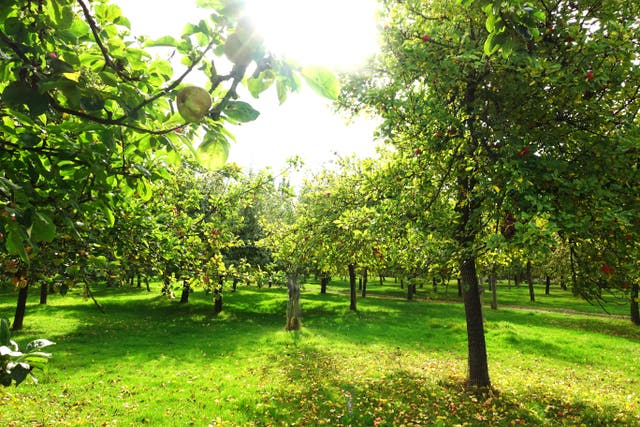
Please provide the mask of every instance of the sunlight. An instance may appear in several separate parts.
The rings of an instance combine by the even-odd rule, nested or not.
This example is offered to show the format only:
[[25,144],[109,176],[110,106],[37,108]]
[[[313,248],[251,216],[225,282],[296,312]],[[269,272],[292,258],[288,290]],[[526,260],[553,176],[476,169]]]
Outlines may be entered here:
[[303,65],[316,64],[343,70],[351,69],[361,65],[366,57],[377,51],[377,34],[374,17],[377,4],[376,0],[274,0],[270,1],[260,0],[248,0],[246,10],[265,39],[265,43],[275,54],[284,56]]

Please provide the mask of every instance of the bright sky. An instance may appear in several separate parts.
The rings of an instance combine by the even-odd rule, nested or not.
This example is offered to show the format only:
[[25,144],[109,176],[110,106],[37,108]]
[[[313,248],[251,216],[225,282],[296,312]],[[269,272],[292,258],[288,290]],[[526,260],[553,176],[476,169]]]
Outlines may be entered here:
[[[229,161],[256,170],[271,166],[277,172],[288,158],[299,154],[307,167],[317,172],[323,164],[334,159],[336,153],[342,157],[356,152],[361,157],[372,156],[376,150],[372,135],[375,126],[370,120],[358,119],[347,126],[345,119],[332,113],[331,103],[304,87],[301,93],[292,94],[281,107],[273,90],[265,92],[260,99],[244,98],[262,113],[257,120],[231,129],[238,142],[232,145]],[[377,0],[247,0],[248,10],[270,49],[303,65],[317,64],[340,70],[353,69],[377,49],[377,36],[374,18]],[[132,33],[157,37],[168,34],[178,36],[186,22],[198,22],[207,12],[195,7],[195,1],[155,0],[115,0],[132,23]]]

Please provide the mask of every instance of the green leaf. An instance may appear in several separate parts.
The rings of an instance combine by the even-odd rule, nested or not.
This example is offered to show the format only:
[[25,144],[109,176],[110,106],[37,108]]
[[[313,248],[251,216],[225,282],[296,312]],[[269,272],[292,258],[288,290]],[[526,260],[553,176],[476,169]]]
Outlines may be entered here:
[[49,104],[49,100],[47,96],[39,93],[38,91],[21,82],[16,81],[8,85],[4,90],[2,94],[2,98],[6,104],[11,107],[18,108],[24,106],[28,107],[30,113],[34,116],[40,115],[47,111]]
[[177,47],[179,43],[174,37],[170,36],[164,36],[154,40],[146,40],[144,44],[145,47],[168,46],[171,47]]
[[41,212],[36,212],[33,218],[33,223],[32,223],[30,236],[32,240],[36,242],[43,241],[50,242],[54,239],[56,232],[56,227],[52,220],[48,215]]
[[141,200],[145,202],[150,200],[152,198],[153,194],[150,186],[147,180],[140,177],[137,181],[136,190],[138,195],[140,196]]
[[208,132],[199,148],[199,159],[201,164],[210,170],[214,170],[219,169],[224,166],[228,158],[230,149],[230,143],[221,133],[215,132]]
[[17,255],[24,261],[28,263],[29,259],[27,254],[23,243],[23,239],[20,232],[16,229],[11,229],[6,238],[6,248],[8,253],[12,255]]
[[257,119],[260,113],[256,110],[249,104],[245,102],[241,101],[231,101],[225,106],[224,113],[231,119],[243,123],[253,121]]
[[329,70],[320,66],[308,66],[301,69],[301,74],[308,85],[318,94],[332,100],[336,100],[340,93],[340,86],[338,78]]

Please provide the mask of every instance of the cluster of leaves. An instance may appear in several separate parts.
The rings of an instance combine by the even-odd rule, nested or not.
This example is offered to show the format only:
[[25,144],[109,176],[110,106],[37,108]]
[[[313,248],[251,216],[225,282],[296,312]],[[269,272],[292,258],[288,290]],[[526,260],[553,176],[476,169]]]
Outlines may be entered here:
[[11,333],[8,319],[2,318],[0,321],[0,384],[6,387],[14,383],[16,386],[20,384],[30,375],[34,382],[38,380],[30,373],[35,368],[44,369],[52,355],[48,353],[40,351],[41,349],[56,344],[46,339],[37,339],[27,344],[24,351],[20,351],[17,343],[11,339]]

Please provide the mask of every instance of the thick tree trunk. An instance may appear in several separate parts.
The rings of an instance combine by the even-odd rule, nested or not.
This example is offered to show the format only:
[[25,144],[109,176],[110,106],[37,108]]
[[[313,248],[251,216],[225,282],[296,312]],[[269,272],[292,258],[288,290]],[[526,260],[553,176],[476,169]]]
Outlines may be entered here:
[[180,302],[181,304],[185,304],[188,303],[189,299],[190,287],[189,280],[187,279],[183,279],[183,285]]
[[550,295],[550,289],[551,279],[549,275],[546,275],[545,282],[545,295]]
[[361,294],[362,298],[365,298],[366,296],[367,290],[368,276],[368,272],[366,268],[363,270],[361,281],[362,279],[362,285]]
[[349,274],[350,288],[350,310],[357,311],[357,304],[356,300],[357,296],[357,288],[356,290],[357,283],[357,279],[355,269],[355,265],[351,264],[348,267]]
[[532,261],[528,260],[526,266],[526,278],[528,285],[530,300],[530,302],[535,302],[535,296],[533,284],[532,273],[532,267],[531,262]]
[[41,305],[45,305],[47,304],[48,294],[48,286],[46,283],[42,283],[40,287],[40,303]]
[[12,330],[16,331],[22,329],[23,325],[24,318],[26,311],[26,305],[28,294],[28,284],[21,288],[20,286],[18,295],[16,309],[14,319],[12,326]]
[[467,326],[468,344],[468,382],[470,386],[485,387],[489,387],[490,383],[483,320],[482,309],[479,292],[479,286],[475,264],[475,257],[468,255],[461,260],[460,267],[462,282],[464,302]]
[[631,318],[632,322],[636,325],[640,325],[640,317],[638,297],[639,297],[639,286],[637,282],[632,284],[631,293],[631,302],[630,306],[631,312],[630,310]]
[[297,279],[297,275],[291,274],[287,278],[288,297],[287,308],[287,314],[285,330],[290,331],[300,330],[301,326],[301,316],[300,293],[300,287]]

